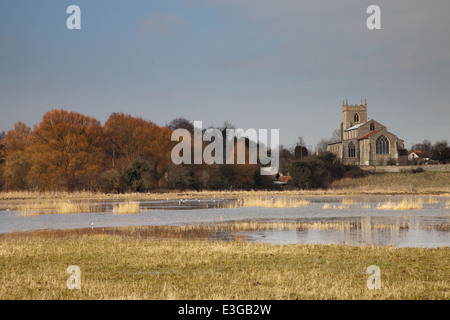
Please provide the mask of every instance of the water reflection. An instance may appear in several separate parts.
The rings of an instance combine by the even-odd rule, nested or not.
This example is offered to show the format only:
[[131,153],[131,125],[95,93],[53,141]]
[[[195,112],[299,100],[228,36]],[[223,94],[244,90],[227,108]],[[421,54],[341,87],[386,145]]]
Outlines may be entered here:
[[[325,243],[359,245],[390,245],[402,247],[427,247],[450,246],[449,236],[450,212],[446,205],[448,198],[442,197],[439,202],[424,203],[422,208],[415,210],[378,210],[375,204],[381,201],[391,200],[396,201],[404,197],[378,197],[370,196],[359,202],[348,201],[345,206],[332,206],[324,210],[324,203],[343,203],[343,197],[307,197],[311,204],[303,208],[287,208],[281,209],[246,207],[227,209],[227,203],[236,201],[232,199],[189,199],[140,201],[141,212],[136,214],[112,214],[112,207],[119,201],[111,200],[90,202],[96,210],[89,213],[65,214],[42,214],[34,216],[22,217],[8,207],[12,203],[4,204],[0,203],[0,233],[20,232],[36,230],[91,229],[107,231],[103,228],[151,226],[212,225],[250,221],[257,223],[273,223],[296,224],[296,227],[281,230],[276,227],[264,229],[243,230],[212,228],[201,234],[201,238],[230,241],[239,240],[274,243]],[[147,236],[144,232],[138,236]]]
[[247,240],[254,242],[280,244],[335,244],[358,245],[390,245],[398,247],[425,247],[429,248],[438,247],[449,246],[449,238],[448,231],[441,231],[434,229],[384,229],[380,228],[372,229],[360,229],[356,228],[343,230],[329,229],[287,230],[267,230],[240,232],[239,235],[245,236]]

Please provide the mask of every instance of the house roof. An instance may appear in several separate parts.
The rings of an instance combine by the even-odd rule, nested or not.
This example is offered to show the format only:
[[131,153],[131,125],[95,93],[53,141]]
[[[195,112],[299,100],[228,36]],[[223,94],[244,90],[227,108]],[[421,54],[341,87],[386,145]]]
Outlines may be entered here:
[[278,180],[279,181],[285,183],[287,183],[291,178],[291,176],[280,176]]
[[344,130],[345,131],[349,131],[354,130],[360,127],[366,123],[368,122],[364,122],[364,123],[357,124],[349,128]]
[[279,174],[273,176],[274,180],[274,184],[283,185],[287,185],[288,182],[291,178],[291,176],[283,176]]
[[432,152],[428,151],[414,150],[412,151],[411,151],[407,154],[409,155],[413,154],[413,153],[419,157],[424,158],[431,158],[432,154]]
[[361,137],[357,140],[361,140],[366,139],[370,136],[380,131],[378,130],[373,130],[375,131],[370,132],[362,137]]

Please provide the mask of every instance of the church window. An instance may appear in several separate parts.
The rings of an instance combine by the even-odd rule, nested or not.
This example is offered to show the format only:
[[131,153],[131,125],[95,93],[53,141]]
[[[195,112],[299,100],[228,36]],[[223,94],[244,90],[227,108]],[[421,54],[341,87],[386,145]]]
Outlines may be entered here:
[[350,142],[348,146],[348,157],[351,158],[355,158],[356,154],[356,150],[355,145],[353,142]]
[[389,140],[383,135],[379,137],[376,142],[376,154],[389,154]]
[[355,123],[359,122],[360,117],[359,116],[357,113],[354,115],[354,121]]
[[374,123],[370,123],[370,131],[374,131],[375,129],[375,124]]

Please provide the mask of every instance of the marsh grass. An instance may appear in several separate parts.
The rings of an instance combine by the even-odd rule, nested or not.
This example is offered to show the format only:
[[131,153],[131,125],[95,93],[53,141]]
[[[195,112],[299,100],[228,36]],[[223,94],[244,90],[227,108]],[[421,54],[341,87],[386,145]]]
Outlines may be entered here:
[[116,200],[139,200],[190,199],[209,199],[213,198],[236,199],[243,197],[275,197],[279,196],[286,197],[310,196],[357,195],[379,195],[418,194],[439,196],[440,195],[450,195],[450,172],[423,172],[414,174],[410,173],[394,173],[372,174],[365,177],[357,178],[346,178],[336,181],[328,189],[302,190],[292,190],[290,189],[278,191],[256,190],[245,191],[241,190],[229,191],[182,191],[178,190],[153,192],[149,193],[135,193],[111,194],[96,192],[88,192],[84,191],[74,192],[59,191],[51,192],[18,191],[8,192],[0,192],[0,200],[52,199],[75,200],[103,200],[107,199]]
[[436,204],[440,202],[440,200],[439,199],[435,197],[429,196],[427,200],[425,202],[429,204]]
[[[126,299],[237,300],[354,299],[448,299],[450,290],[448,279],[448,262],[450,247],[436,249],[330,245],[276,245],[235,242],[189,240],[144,241],[108,235],[88,235],[75,239],[41,240],[16,240],[0,241],[0,273],[2,281],[0,288],[0,299]],[[66,271],[69,264],[79,265],[81,272],[81,290],[69,290],[66,286],[68,275]],[[381,270],[381,290],[368,290],[366,284],[368,277],[366,270],[369,265],[378,265]]]
[[343,206],[344,205],[354,205],[358,203],[355,199],[343,198],[341,202]]
[[44,199],[46,200],[33,201],[29,201],[25,203],[14,206],[11,206],[12,210],[17,211],[17,215],[22,216],[36,216],[40,214],[56,213],[59,214],[82,213],[83,212],[87,213],[96,211],[96,206],[92,204],[87,203],[83,203],[73,202],[69,200],[52,200]]
[[308,200],[291,197],[272,197],[258,196],[260,197],[252,196],[247,197],[241,197],[236,201],[228,203],[224,206],[228,208],[249,207],[253,207],[276,208],[293,208],[306,207],[311,203]]
[[116,214],[131,214],[140,213],[140,204],[137,202],[127,201],[129,202],[118,203],[120,204],[115,204],[113,207],[113,213]]
[[143,226],[121,227],[108,227],[77,229],[34,230],[34,231],[0,234],[0,241],[25,240],[44,240],[67,239],[76,239],[96,235],[118,236],[124,239],[154,240],[175,239],[200,239],[204,240],[219,239],[224,239],[223,235],[230,240],[242,241],[246,237],[239,232],[252,231],[277,230],[331,230],[386,229],[391,230],[414,229],[433,229],[443,231],[450,231],[450,224],[446,223],[435,225],[414,224],[405,222],[392,223],[388,224],[384,223],[358,222],[339,221],[335,222],[275,222],[248,220],[240,220],[218,223],[195,225],[167,226]]
[[409,200],[405,198],[400,202],[395,202],[389,201],[382,203],[377,204],[377,209],[384,210],[407,210],[422,209],[423,207],[424,200],[423,199],[413,200],[411,199]]
[[[430,196],[426,197],[420,196],[414,197],[406,197],[399,201],[393,201],[379,202],[376,206],[377,209],[384,210],[407,210],[422,209],[425,204],[438,204],[442,202],[438,196]],[[332,203],[334,204],[326,203],[323,205],[323,209],[348,209],[352,205],[360,205],[361,208],[366,209],[372,209],[373,205],[369,202],[361,202],[354,199],[343,198],[340,204]],[[448,205],[449,201],[447,201],[446,208]]]

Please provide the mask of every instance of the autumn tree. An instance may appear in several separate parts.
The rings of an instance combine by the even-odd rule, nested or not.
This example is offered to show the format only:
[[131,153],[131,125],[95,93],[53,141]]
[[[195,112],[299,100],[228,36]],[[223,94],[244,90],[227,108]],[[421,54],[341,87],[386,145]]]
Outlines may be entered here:
[[102,167],[103,161],[102,147],[103,143],[103,135],[101,123],[94,118],[74,112],[68,112],[64,110],[53,110],[46,113],[39,125],[35,125],[31,135],[31,142],[29,153],[32,160],[30,172],[30,179],[37,188],[44,189],[63,189],[70,190],[91,188]]
[[3,141],[6,135],[5,131],[1,131],[0,134],[0,190],[2,190],[4,186],[5,182],[3,171],[4,167],[3,165],[5,161],[4,157],[5,157],[4,151],[5,147],[5,146],[3,143]]
[[12,130],[8,131],[8,132],[2,141],[3,148],[2,157],[4,161],[3,168],[3,174],[5,187],[8,189],[19,190],[26,189],[28,186],[27,176],[30,168],[30,162],[31,160],[28,155],[27,150],[30,144],[30,136],[31,128],[21,122],[17,122]]
[[166,127],[160,127],[150,121],[145,120],[140,117],[133,117],[130,115],[122,113],[113,113],[105,123],[104,128],[106,142],[104,148],[108,158],[109,167],[114,169],[120,172],[124,172],[128,169],[132,168],[132,164],[136,161],[146,163],[146,185],[151,185],[149,180],[151,175],[156,186],[164,176],[171,160],[170,154],[174,144],[171,140],[171,130]]
[[5,131],[1,131],[0,134],[0,166],[4,163],[5,159],[4,160],[5,155],[4,150],[5,150],[5,146],[3,140],[5,139],[6,135]]

